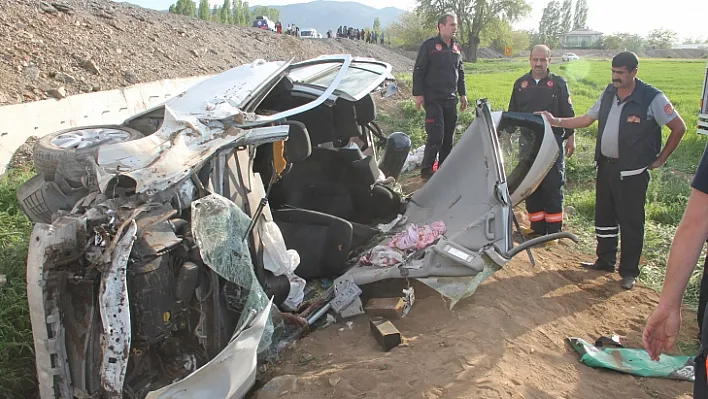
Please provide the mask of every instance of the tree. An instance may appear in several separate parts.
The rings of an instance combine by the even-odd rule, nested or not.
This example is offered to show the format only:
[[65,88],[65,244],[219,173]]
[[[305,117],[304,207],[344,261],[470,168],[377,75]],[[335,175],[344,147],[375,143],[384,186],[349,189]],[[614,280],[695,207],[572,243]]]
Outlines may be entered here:
[[242,6],[243,12],[244,24],[248,27],[251,23],[251,13],[248,1],[244,1],[243,4],[243,8]]
[[437,31],[437,18],[445,12],[452,11],[458,16],[458,37],[465,50],[466,61],[477,62],[477,51],[479,47],[481,31],[495,18],[500,18],[512,23],[531,12],[531,8],[525,0],[418,0],[419,4],[417,8],[426,19],[428,23],[433,25]]
[[678,41],[678,37],[677,33],[671,30],[665,29],[655,29],[650,31],[647,37],[647,41],[649,46],[653,48],[664,49],[672,47],[672,45]]
[[573,12],[573,5],[572,0],[564,0],[562,7],[562,33],[566,33],[570,32],[573,28],[574,23]]
[[376,32],[381,32],[381,25],[379,17],[375,17],[373,24],[373,31]]
[[230,0],[224,0],[223,4],[220,10],[221,20],[222,23],[226,24],[230,24],[231,22],[231,17],[232,17]]
[[220,23],[222,22],[221,19],[221,8],[219,7],[220,6],[214,5],[212,9],[212,14],[211,12],[212,17],[212,21]]
[[563,32],[562,12],[560,3],[556,0],[552,0],[543,10],[543,13],[539,25],[539,36],[540,44],[545,44],[552,48],[556,48],[559,44],[560,36]]
[[232,3],[232,24],[240,26],[244,26],[243,16],[242,5],[242,1],[240,0],[233,0]]
[[619,50],[623,48],[623,38],[618,35],[606,35],[602,37],[603,43],[603,49],[614,50]]
[[392,44],[401,47],[409,49],[414,49],[424,41],[430,37],[435,35],[436,31],[431,25],[426,23],[425,17],[416,11],[411,12],[405,12],[400,15],[397,20],[391,23],[388,29],[387,36],[391,38]]
[[582,29],[586,28],[587,23],[588,11],[588,7],[587,0],[577,0],[575,10],[573,26],[573,30],[578,29]]
[[169,12],[172,13],[194,17],[197,16],[197,8],[196,3],[192,0],[176,0],[178,1],[169,8]]
[[200,0],[198,10],[198,16],[201,20],[205,20],[207,21],[211,19],[211,14],[208,0]]

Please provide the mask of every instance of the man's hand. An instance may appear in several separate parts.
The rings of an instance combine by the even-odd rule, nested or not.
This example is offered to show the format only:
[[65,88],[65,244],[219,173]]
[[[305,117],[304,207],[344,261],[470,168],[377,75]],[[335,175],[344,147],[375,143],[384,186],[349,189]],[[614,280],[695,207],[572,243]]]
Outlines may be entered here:
[[566,157],[569,158],[574,154],[575,148],[575,142],[574,135],[572,135],[566,140],[565,147]]
[[467,109],[468,105],[468,101],[466,96],[460,96],[460,111],[463,112]]
[[643,344],[649,355],[652,360],[659,360],[661,353],[669,350],[673,347],[677,340],[681,324],[681,319],[680,308],[669,308],[659,305],[649,318],[646,326],[643,332]]
[[651,170],[661,167],[665,164],[666,160],[665,160],[660,157],[658,159],[648,166],[648,169]]
[[540,115],[542,115],[546,117],[551,125],[552,126],[558,126],[559,119],[555,117],[550,113],[547,111],[538,111],[533,114]]
[[424,102],[424,97],[422,96],[414,96],[415,106],[416,104],[416,110],[418,110],[419,111]]

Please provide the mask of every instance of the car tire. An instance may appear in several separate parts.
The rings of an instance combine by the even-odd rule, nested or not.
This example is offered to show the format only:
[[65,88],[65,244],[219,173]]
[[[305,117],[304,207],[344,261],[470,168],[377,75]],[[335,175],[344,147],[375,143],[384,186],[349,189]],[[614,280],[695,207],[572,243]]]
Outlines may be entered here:
[[[95,125],[90,126],[71,128],[48,134],[38,140],[33,149],[33,159],[36,171],[44,175],[47,180],[52,180],[62,157],[74,157],[79,153],[85,154],[90,153],[95,153],[100,145],[131,141],[144,137],[139,131],[120,125]],[[120,134],[116,132],[101,133],[94,130],[107,129],[123,132]],[[112,134],[110,138],[105,134]],[[87,140],[81,137],[86,136]]]
[[69,211],[74,207],[77,201],[89,194],[88,190],[84,188],[80,188],[72,189],[64,183],[58,184],[53,181],[47,181],[43,174],[38,174],[28,180],[19,187],[16,194],[19,206],[32,222],[37,223],[51,223],[53,215],[60,210]]

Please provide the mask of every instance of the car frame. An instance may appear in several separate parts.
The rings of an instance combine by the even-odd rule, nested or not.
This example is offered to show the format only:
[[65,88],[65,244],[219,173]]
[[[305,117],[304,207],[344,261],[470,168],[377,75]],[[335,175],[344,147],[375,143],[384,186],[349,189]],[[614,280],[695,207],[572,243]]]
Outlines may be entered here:
[[[120,142],[103,141],[65,153],[54,165],[54,177],[33,183],[61,191],[71,208],[53,209],[48,221],[28,207],[28,195],[19,193],[21,206],[36,222],[31,238],[27,268],[28,295],[41,398],[74,397],[99,394],[117,398],[133,390],[139,362],[163,356],[154,352],[167,338],[180,340],[179,359],[171,359],[180,372],[170,383],[141,386],[141,396],[151,398],[243,397],[253,385],[264,338],[271,342],[277,309],[292,293],[292,275],[335,279],[334,292],[316,307],[299,314],[306,330],[331,308],[344,317],[355,313],[356,294],[345,303],[340,298],[353,292],[357,286],[392,278],[416,278],[448,296],[471,295],[483,280],[529,247],[559,238],[578,239],[566,231],[513,245],[514,208],[538,186],[560,152],[548,121],[542,116],[493,111],[485,99],[477,100],[474,119],[444,164],[425,186],[406,199],[389,187],[398,177],[411,143],[404,133],[383,134],[376,124],[372,94],[392,95],[396,90],[389,63],[344,54],[319,57],[298,63],[256,61],[211,77],[161,105],[133,116],[116,128],[142,131],[143,137]],[[433,244],[407,254],[401,262],[382,266],[360,264],[353,248],[370,251],[404,228],[395,222],[390,234],[377,223],[405,219],[416,226],[442,221],[447,229]],[[513,167],[502,155],[498,135],[515,125],[533,140],[532,153]],[[302,260],[293,273],[277,275],[264,265],[263,251],[277,255],[275,240],[297,250]],[[242,309],[225,317],[213,284],[226,288],[230,284],[247,289],[249,298]],[[177,279],[167,296],[153,290],[157,279],[136,289],[136,275],[166,270]],[[235,275],[236,263],[218,261],[229,247],[246,260],[247,280]],[[200,335],[180,323],[188,324],[187,303],[200,305]],[[167,261],[190,238],[190,261],[173,265]],[[164,318],[164,325],[147,323],[141,300],[162,311],[151,316]],[[279,293],[265,274],[291,279],[287,293]],[[237,226],[246,233],[241,241],[224,230],[208,230],[211,225]],[[198,362],[186,343],[195,341],[208,353]],[[142,329],[157,331],[144,346],[136,346]],[[364,201],[365,207],[336,208],[346,202]],[[331,172],[344,164],[342,179],[331,180]],[[199,279],[180,280],[183,274],[198,273]],[[319,194],[345,200],[320,201]],[[303,240],[302,228],[314,233]],[[353,190],[342,196],[342,184]],[[336,292],[344,284],[352,290]]]

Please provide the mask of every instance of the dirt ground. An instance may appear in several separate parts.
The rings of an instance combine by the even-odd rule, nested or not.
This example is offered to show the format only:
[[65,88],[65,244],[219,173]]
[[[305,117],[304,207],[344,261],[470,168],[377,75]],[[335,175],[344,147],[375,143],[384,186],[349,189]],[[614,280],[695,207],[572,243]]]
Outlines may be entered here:
[[[567,344],[567,337],[580,337],[592,342],[601,335],[619,334],[624,347],[641,347],[641,334],[645,319],[658,301],[657,292],[638,286],[629,292],[619,288],[619,277],[579,269],[578,262],[592,259],[591,255],[581,253],[567,240],[549,248],[540,247],[533,251],[538,264],[533,268],[525,255],[520,255],[484,283],[473,296],[459,302],[451,312],[440,295],[420,283],[412,282],[416,290],[416,302],[408,316],[393,322],[405,338],[405,344],[387,353],[382,351],[369,331],[368,318],[364,315],[353,318],[351,330],[342,322],[312,333],[289,350],[273,374],[297,376],[296,389],[284,396],[294,399],[307,398],[533,398],[537,399],[654,398],[692,398],[692,383],[658,379],[639,378],[611,371],[594,369],[580,363],[578,354]],[[695,314],[686,311],[680,341],[693,342],[696,334]],[[388,282],[375,290],[400,292],[402,282]]]

